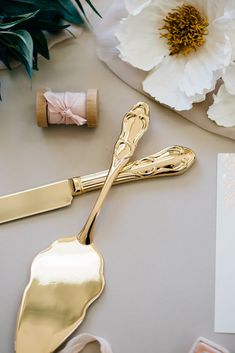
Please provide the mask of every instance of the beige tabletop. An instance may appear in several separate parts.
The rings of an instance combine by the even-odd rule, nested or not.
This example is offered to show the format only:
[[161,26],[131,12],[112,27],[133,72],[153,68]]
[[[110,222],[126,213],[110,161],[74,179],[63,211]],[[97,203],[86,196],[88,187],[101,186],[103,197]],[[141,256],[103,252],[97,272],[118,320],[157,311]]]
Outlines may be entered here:
[[[84,32],[80,39],[68,41],[53,48],[51,52],[51,62],[40,59],[40,72],[34,72],[32,87],[21,67],[12,72],[0,71],[3,101],[0,105],[0,194],[6,194],[69,177],[98,171],[109,167],[113,145],[119,133],[122,115],[137,101],[142,100],[149,102],[151,113],[151,127],[139,144],[134,158],[139,158],[156,152],[169,145],[180,144],[192,148],[197,156],[197,162],[187,174],[177,177],[156,179],[113,187],[100,215],[95,232],[95,243],[105,259],[106,286],[102,296],[89,310],[85,320],[77,332],[87,332],[107,338],[111,343],[114,353],[139,353],[146,352],[169,353],[187,353],[193,342],[199,336],[205,336],[235,352],[235,335],[215,334],[213,330],[214,317],[216,193],[216,161],[218,152],[235,152],[235,145],[233,141],[206,132],[174,113],[145,98],[118,79],[96,58],[94,40],[92,33]],[[2,225],[0,229],[0,275],[1,281],[0,304],[0,353],[13,353],[16,316],[23,289],[28,281],[30,265],[34,256],[58,237],[77,234],[86,219],[99,192],[94,192],[75,199],[71,207]],[[41,87],[50,87],[56,90],[82,91],[96,86],[100,93],[100,123],[96,129],[69,127],[53,127],[42,129],[37,127],[35,116],[35,91]],[[97,347],[92,346],[86,352],[97,352]]]

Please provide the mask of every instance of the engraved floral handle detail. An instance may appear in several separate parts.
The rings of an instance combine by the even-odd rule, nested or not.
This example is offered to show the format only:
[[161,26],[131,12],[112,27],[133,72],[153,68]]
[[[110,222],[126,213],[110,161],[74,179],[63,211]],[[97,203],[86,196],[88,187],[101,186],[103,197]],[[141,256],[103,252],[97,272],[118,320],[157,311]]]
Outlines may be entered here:
[[[187,171],[195,161],[195,153],[191,149],[181,146],[174,146],[168,147],[152,155],[150,155],[139,160],[127,164],[118,175],[114,181],[114,185],[131,181],[144,180],[149,178],[181,174]],[[101,172],[80,177],[71,178],[74,188],[74,196],[98,189],[102,187],[109,171],[106,170]]]
[[132,156],[139,141],[148,128],[149,124],[149,108],[147,104],[140,102],[135,105],[123,118],[122,129],[119,138],[114,147],[112,163],[99,196],[93,209],[85,225],[79,235],[78,239],[80,243],[88,245],[92,243],[93,241],[92,231],[94,226],[95,221],[98,215],[104,201],[115,179],[120,172],[128,162],[131,156]]
[[123,168],[122,173],[120,173],[119,177],[126,178],[131,177],[131,181],[133,179],[153,177],[163,175],[181,174],[185,171],[191,166],[195,159],[195,153],[191,149],[181,146],[177,145],[166,148],[155,154],[141,159],[135,162],[129,164]]
[[149,125],[149,106],[145,103],[138,103],[123,117],[122,131],[118,140],[115,145],[114,150],[113,163],[114,165],[120,161],[128,159],[132,156],[136,147],[138,142],[143,135],[147,129]]

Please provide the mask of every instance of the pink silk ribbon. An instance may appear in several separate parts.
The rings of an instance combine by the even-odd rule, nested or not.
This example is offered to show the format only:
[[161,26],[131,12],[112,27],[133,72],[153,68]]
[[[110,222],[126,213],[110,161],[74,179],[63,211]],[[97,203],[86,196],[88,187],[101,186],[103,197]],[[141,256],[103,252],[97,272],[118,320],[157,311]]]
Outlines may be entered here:
[[78,353],[82,351],[87,344],[94,342],[98,342],[100,347],[100,352],[103,353],[112,353],[112,350],[110,345],[104,338],[90,334],[86,333],[84,333],[76,336],[69,341],[68,342],[64,348],[58,353]]
[[87,123],[86,114],[86,92],[62,92],[60,93],[56,92],[48,91],[43,94],[47,101],[48,115],[48,123],[51,124],[79,125],[83,125]]

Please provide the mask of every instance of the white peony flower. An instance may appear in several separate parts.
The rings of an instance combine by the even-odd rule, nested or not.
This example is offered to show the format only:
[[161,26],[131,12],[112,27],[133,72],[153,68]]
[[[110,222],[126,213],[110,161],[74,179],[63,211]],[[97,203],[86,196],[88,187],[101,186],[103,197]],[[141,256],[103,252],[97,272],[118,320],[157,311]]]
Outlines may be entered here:
[[233,24],[235,5],[234,0],[154,0],[150,1],[144,0],[125,0],[126,7],[130,15],[122,21],[116,35],[119,41],[120,58],[133,66],[148,72],[143,84],[143,89],[160,102],[178,110],[186,110],[191,109],[193,103],[204,100],[206,94],[214,89],[216,82],[222,75],[231,62],[232,56],[232,45],[231,41],[234,23]]

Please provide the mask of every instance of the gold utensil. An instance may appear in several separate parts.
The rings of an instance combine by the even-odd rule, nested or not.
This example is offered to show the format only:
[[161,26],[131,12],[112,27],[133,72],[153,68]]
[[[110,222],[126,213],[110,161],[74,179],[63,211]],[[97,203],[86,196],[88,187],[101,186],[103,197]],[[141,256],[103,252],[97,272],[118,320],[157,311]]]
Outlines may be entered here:
[[[106,170],[101,172],[84,176],[72,178],[16,193],[0,197],[0,224],[10,221],[63,207],[68,206],[72,203],[73,197],[102,187],[109,171]],[[113,183],[118,184],[138,180],[144,180],[148,178],[182,174],[194,163],[195,155],[193,151],[182,146],[171,146],[159,152],[128,164],[122,170]]]
[[149,109],[146,103],[138,103],[124,116],[121,134],[115,146],[112,163],[102,189],[94,207],[86,223],[78,236],[60,239],[55,242],[47,249],[43,251],[34,259],[31,269],[31,276],[30,281],[24,292],[18,318],[16,336],[16,353],[53,353],[64,341],[80,324],[84,318],[87,309],[93,301],[99,297],[104,287],[103,266],[103,258],[94,246],[92,233],[95,222],[104,200],[114,180],[133,154],[139,140],[147,129],[149,121]]

